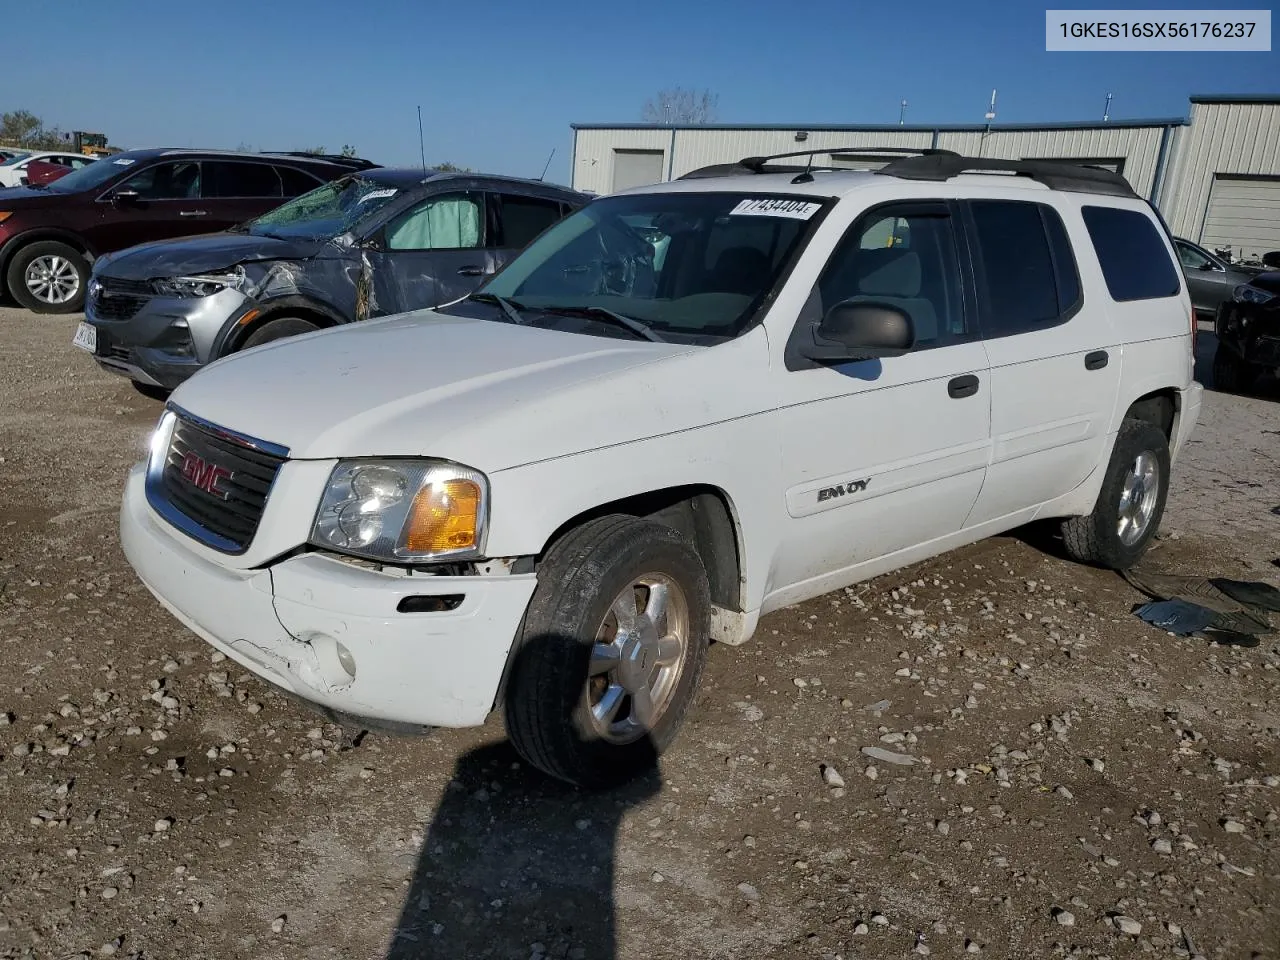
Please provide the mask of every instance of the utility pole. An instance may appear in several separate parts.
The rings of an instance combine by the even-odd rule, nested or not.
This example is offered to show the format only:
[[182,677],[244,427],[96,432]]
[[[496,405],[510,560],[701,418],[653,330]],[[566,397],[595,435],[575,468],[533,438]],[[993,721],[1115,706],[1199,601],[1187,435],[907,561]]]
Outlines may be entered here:
[[1113,98],[1113,94],[1109,93],[1106,96],[1106,102],[1104,108],[1104,114],[1102,119],[1104,123],[1109,122],[1109,108]]
[[908,102],[905,98],[900,101],[900,112],[899,125],[903,126],[905,122],[905,116],[908,104]]

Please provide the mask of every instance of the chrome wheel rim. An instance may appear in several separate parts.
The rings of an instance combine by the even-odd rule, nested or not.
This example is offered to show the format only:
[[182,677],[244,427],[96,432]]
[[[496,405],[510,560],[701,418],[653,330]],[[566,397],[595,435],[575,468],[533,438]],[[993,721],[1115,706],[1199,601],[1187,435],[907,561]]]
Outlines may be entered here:
[[1120,540],[1125,546],[1131,546],[1138,542],[1147,532],[1155,512],[1159,496],[1161,478],[1159,461],[1152,452],[1142,452],[1136,457],[1125,476],[1118,510],[1117,533]]
[[62,304],[71,301],[78,293],[80,286],[80,276],[73,263],[65,257],[50,254],[34,258],[26,269],[24,278],[26,287],[32,296],[43,303],[54,304]]
[[613,600],[597,634],[591,650],[586,695],[587,706],[595,732],[603,739],[619,745],[634,742],[650,732],[669,706],[682,673],[688,641],[689,623],[688,603],[678,583],[664,574],[647,574],[637,578]]

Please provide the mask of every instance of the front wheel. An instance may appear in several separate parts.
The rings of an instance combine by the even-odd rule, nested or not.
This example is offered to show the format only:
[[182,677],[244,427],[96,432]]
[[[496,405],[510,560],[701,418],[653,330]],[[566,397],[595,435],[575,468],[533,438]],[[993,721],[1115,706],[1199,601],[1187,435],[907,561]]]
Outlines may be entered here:
[[1094,510],[1087,516],[1069,518],[1063,522],[1062,531],[1068,553],[1076,560],[1118,570],[1130,569],[1142,557],[1158,529],[1167,498],[1171,464],[1168,440],[1160,428],[1146,421],[1125,418],[1120,428]]
[[710,599],[707,573],[691,543],[670,527],[625,516],[608,516],[584,524],[553,547],[538,570],[538,584],[525,617],[505,693],[504,711],[508,735],[522,758],[545,773],[583,787],[601,787],[624,782],[649,770],[675,737],[693,700],[706,658],[710,625]]
[[6,278],[10,294],[23,306],[37,313],[60,314],[77,312],[83,308],[90,266],[79,252],[67,244],[55,241],[39,241],[28,245],[17,252],[10,263]]
[[244,342],[239,349],[246,350],[267,343],[286,338],[316,331],[320,328],[315,324],[298,317],[279,317],[266,322],[252,333]]

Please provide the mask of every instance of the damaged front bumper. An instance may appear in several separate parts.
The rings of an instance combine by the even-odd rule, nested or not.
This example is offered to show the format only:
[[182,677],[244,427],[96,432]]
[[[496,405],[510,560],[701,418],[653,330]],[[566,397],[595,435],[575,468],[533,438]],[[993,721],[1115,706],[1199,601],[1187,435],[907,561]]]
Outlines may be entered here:
[[[233,570],[204,557],[185,537],[154,514],[145,498],[143,466],[131,471],[121,509],[121,542],[127,558],[149,591],[187,627],[248,670],[327,712],[399,726],[462,727],[482,724],[494,705],[508,655],[537,580],[534,574],[454,577],[379,572],[319,554],[298,554],[256,569]],[[399,612],[405,597],[441,597],[439,613]]]
[[1266,304],[1257,304],[1228,301],[1220,306],[1215,318],[1215,331],[1220,344],[1224,345],[1248,363],[1280,371],[1280,308],[1274,301]]

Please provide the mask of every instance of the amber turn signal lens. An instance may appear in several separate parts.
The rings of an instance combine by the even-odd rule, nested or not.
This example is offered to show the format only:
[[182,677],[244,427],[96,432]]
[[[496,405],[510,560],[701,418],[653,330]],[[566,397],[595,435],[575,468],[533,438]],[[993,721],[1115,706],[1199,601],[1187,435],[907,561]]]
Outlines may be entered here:
[[482,496],[481,487],[470,479],[451,479],[426,485],[417,493],[410,509],[403,540],[405,552],[425,554],[468,549],[477,546],[480,507]]
[[12,216],[12,212],[8,211],[0,211],[0,223],[8,219],[8,218]]

